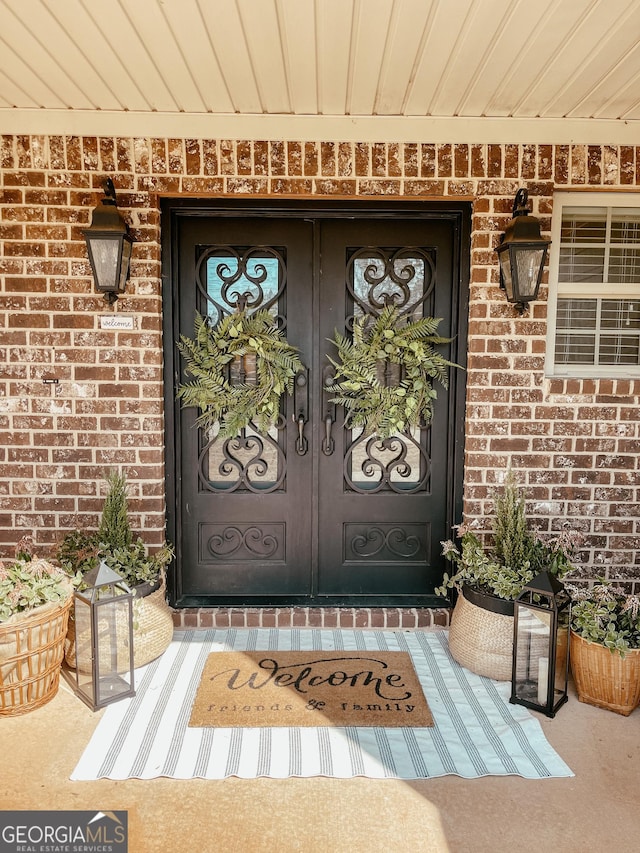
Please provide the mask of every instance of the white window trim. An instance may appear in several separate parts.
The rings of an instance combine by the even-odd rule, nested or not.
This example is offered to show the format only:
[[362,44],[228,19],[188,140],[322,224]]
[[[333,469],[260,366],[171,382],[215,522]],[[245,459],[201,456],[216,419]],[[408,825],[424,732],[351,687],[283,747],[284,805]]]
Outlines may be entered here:
[[[545,374],[550,378],[640,378],[640,366],[590,365],[555,365],[555,342],[558,292],[559,288],[558,276],[562,219],[562,208],[579,206],[637,208],[640,210],[640,194],[630,192],[600,193],[579,192],[554,192],[551,235],[552,241],[549,254],[549,272]],[[635,284],[619,284],[613,289],[607,291],[607,296],[614,298],[640,298],[640,286]],[[569,295],[573,292],[579,295],[584,295],[585,285],[564,283],[561,285],[562,295]]]

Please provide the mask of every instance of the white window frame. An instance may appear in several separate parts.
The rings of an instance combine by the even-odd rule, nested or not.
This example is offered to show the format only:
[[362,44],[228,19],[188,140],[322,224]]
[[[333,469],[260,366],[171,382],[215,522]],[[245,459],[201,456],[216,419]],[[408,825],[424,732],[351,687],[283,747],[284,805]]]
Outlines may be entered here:
[[[557,306],[558,297],[582,296],[588,298],[602,297],[624,299],[635,298],[640,300],[640,283],[618,283],[613,286],[604,284],[567,283],[558,281],[562,216],[563,207],[637,208],[640,213],[640,193],[622,193],[554,192],[551,237],[552,242],[549,255],[549,290],[548,297],[546,359],[546,375],[550,377],[567,378],[640,378],[640,365],[603,365],[555,364],[555,349]],[[604,250],[608,253],[609,243]]]

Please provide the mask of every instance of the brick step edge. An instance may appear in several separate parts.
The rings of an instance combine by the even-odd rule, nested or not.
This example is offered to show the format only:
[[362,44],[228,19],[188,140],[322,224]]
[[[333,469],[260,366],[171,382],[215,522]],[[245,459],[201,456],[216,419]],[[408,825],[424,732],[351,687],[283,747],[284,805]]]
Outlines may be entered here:
[[303,607],[263,608],[236,608],[186,608],[173,611],[173,622],[176,629],[197,629],[237,627],[242,628],[351,628],[404,629],[449,627],[451,610],[447,608],[321,608]]

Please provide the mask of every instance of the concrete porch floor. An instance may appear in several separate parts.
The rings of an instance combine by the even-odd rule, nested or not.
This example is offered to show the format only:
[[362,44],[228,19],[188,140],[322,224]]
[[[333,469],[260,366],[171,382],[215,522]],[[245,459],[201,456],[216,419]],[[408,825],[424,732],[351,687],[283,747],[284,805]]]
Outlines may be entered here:
[[103,712],[92,713],[61,679],[60,691],[48,705],[22,716],[0,718],[0,809],[46,809],[129,810],[129,853],[192,853],[291,853],[393,853],[406,850],[434,853],[530,853],[610,851],[636,853],[640,848],[640,708],[627,718],[580,703],[572,688],[569,702],[553,720],[539,717],[547,738],[574,772],[575,778],[531,781],[516,777],[492,777],[470,780],[450,776],[426,781],[307,779],[148,780],[72,782],[68,779]]

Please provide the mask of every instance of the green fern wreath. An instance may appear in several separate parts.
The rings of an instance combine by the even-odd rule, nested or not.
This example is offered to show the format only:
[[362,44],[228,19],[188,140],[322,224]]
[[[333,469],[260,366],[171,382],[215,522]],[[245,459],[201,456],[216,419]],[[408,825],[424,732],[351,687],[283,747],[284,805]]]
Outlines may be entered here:
[[[447,367],[455,365],[433,349],[433,345],[450,341],[435,334],[441,320],[428,317],[412,322],[403,322],[399,317],[398,309],[388,305],[373,322],[370,316],[354,319],[352,340],[336,332],[333,342],[338,349],[338,360],[330,359],[337,369],[334,383],[328,389],[336,395],[332,401],[345,408],[347,424],[352,428],[362,427],[366,435],[377,435],[381,440],[395,433],[404,432],[431,419],[433,400],[438,396],[430,381],[435,378],[446,388],[448,383]],[[400,380],[389,387],[379,377],[388,363],[400,366]]]
[[[196,315],[194,339],[182,335],[178,345],[186,364],[186,372],[194,377],[194,381],[179,385],[177,395],[184,407],[197,407],[202,411],[195,423],[208,430],[219,422],[219,437],[235,437],[252,421],[260,432],[266,433],[278,419],[281,395],[293,393],[295,374],[303,368],[297,349],[289,344],[268,311],[262,310],[250,314],[244,311],[229,315],[213,326],[200,315]],[[229,366],[235,360],[255,353],[255,384],[247,382],[234,383],[230,381]]]

